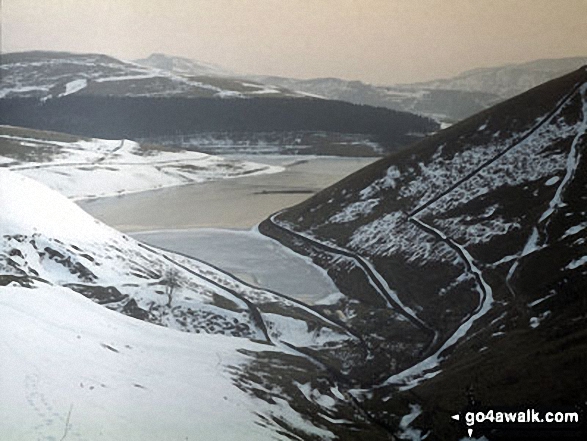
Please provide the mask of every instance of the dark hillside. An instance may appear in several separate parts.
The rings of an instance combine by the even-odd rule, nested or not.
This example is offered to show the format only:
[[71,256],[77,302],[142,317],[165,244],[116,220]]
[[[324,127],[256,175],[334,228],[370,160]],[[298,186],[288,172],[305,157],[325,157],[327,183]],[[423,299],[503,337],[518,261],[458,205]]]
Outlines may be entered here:
[[380,337],[370,342],[374,358],[368,365],[373,382],[359,395],[375,417],[392,425],[411,410],[408,405],[419,405],[423,412],[412,425],[421,435],[432,429],[433,439],[455,439],[467,433],[449,418],[473,400],[487,406],[533,406],[582,405],[586,404],[587,338],[587,303],[584,295],[587,284],[587,70],[583,68],[513,98],[365,168],[310,199],[267,220],[259,229],[324,266],[347,298],[324,309],[326,313],[344,315],[351,330]]
[[392,148],[404,145],[417,136],[437,129],[438,125],[429,119],[406,113],[336,101],[313,99],[252,98],[248,99],[208,99],[95,96],[73,95],[41,102],[33,98],[16,98],[0,100],[0,123],[102,138],[142,138],[186,134],[192,134],[199,131],[256,132],[287,131],[317,131],[373,135],[383,145]]

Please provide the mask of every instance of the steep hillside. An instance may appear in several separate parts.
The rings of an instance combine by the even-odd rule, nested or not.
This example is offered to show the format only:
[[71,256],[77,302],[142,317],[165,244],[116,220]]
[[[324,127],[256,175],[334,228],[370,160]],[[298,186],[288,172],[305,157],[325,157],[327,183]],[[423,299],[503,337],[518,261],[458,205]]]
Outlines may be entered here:
[[[587,287],[587,226],[585,204],[587,197],[587,68],[583,68],[480,113],[412,147],[367,167],[303,203],[277,214],[262,224],[261,231],[281,241],[325,267],[347,297],[323,311],[326,315],[340,309],[349,328],[362,335],[367,330],[379,341],[367,341],[373,351],[372,384],[357,393],[379,419],[389,424],[399,424],[400,416],[415,408],[412,430],[424,435],[430,429],[437,439],[454,439],[462,428],[449,418],[472,401],[488,406],[585,405],[586,338],[587,306],[583,293]],[[392,341],[397,346],[380,351]]]

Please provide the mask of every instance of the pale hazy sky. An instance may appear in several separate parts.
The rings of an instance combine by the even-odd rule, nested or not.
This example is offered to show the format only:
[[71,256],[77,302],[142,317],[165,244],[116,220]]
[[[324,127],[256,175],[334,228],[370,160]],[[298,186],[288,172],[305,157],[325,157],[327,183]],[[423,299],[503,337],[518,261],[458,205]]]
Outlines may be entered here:
[[2,52],[10,52],[37,49],[104,53],[127,60],[144,57],[156,51],[215,63],[240,72],[290,76],[302,78],[332,76],[383,84],[417,81],[449,76],[471,68],[548,58],[587,56],[587,0],[1,0]]

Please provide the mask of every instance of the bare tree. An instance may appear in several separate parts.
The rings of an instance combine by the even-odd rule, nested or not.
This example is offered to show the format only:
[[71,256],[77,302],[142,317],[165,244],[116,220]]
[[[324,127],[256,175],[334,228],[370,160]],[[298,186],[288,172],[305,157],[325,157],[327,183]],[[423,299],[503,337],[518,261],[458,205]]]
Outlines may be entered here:
[[176,268],[172,267],[168,267],[165,271],[163,277],[162,282],[165,286],[165,293],[168,298],[167,307],[171,306],[173,295],[175,288],[179,287],[179,272]]

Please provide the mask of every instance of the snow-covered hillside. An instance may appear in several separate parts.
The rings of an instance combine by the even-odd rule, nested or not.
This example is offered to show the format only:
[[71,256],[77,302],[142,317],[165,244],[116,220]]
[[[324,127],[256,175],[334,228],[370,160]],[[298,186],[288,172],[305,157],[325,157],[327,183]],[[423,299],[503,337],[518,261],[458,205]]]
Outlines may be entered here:
[[134,60],[133,62],[142,66],[170,71],[180,74],[191,76],[206,76],[229,77],[239,77],[239,74],[228,70],[220,66],[183,57],[175,56],[171,56],[159,53],[154,53],[146,58]]
[[231,160],[192,151],[185,151],[172,148],[164,149],[154,146],[142,146],[135,142],[128,140],[80,139],[64,135],[5,126],[0,126],[0,167],[5,167],[44,183],[50,187],[73,199],[78,199],[111,196],[160,188],[176,186],[249,175],[281,172],[281,167]]
[[56,52],[26,52],[3,54],[0,66],[0,98],[27,97],[37,97],[43,100],[77,94],[126,96],[131,97],[169,97],[173,96],[194,97],[226,97],[241,98],[249,96],[303,96],[284,89],[245,80],[230,79],[218,76],[214,69],[210,69],[205,73],[178,72],[121,61],[109,56],[96,54],[79,54]]
[[[382,375],[376,387],[358,391],[380,417],[391,424],[398,416],[386,408],[411,408],[417,396],[426,397],[416,402],[431,413],[419,419],[423,434],[433,426],[439,429],[435,414],[440,406],[457,412],[467,404],[467,396],[462,391],[474,386],[484,404],[565,403],[587,400],[584,378],[575,373],[587,369],[586,359],[573,355],[585,350],[583,337],[587,311],[583,293],[587,279],[586,216],[587,68],[583,68],[498,105],[360,171],[297,206],[274,215],[260,226],[260,230],[307,256],[326,269],[345,296],[335,306],[344,312],[346,325],[360,335],[378,336],[381,342],[393,341],[396,346],[382,350],[379,342],[370,346],[373,352],[372,376]],[[536,358],[530,373],[523,364]],[[556,379],[565,376],[565,387]]]
[[[324,331],[314,332],[304,331],[297,319],[281,316],[286,309],[298,310],[299,318],[312,315],[310,311],[274,294],[250,287],[222,272],[205,264],[147,247],[97,221],[63,196],[24,176],[4,169],[0,169],[0,235],[0,263],[6,280],[13,280],[25,285],[38,282],[67,287],[115,310],[158,324],[191,332],[203,332],[242,336],[270,342],[284,340],[295,345],[318,346],[328,341],[343,342],[353,338],[337,326],[323,323]],[[265,318],[259,310],[268,302],[276,305]]]
[[[55,438],[90,439],[102,436],[112,439],[288,439],[293,432],[307,438],[334,439],[336,433],[364,425],[364,417],[353,408],[340,381],[352,361],[363,354],[361,340],[339,323],[296,301],[251,286],[203,262],[148,247],[98,222],[63,196],[33,180],[5,168],[0,169],[0,305],[2,341],[0,348],[0,407],[3,416],[0,426],[1,439]],[[377,438],[378,428],[365,428]]]
[[341,146],[329,135],[358,136],[370,143],[377,143],[387,150],[397,149],[438,128],[434,121],[411,114],[323,99],[251,79],[237,79],[219,75],[212,70],[204,75],[201,69],[190,72],[184,61],[179,66],[174,58],[158,57],[157,68],[121,61],[105,55],[52,52],[3,53],[0,63],[0,124],[66,133],[95,138],[111,139],[202,138],[214,133],[231,141],[244,141],[249,145],[263,147],[257,135],[280,138],[282,133],[299,137],[319,135],[310,149],[323,154],[364,155],[374,153],[369,145]]
[[268,406],[233,385],[236,374],[250,360],[241,350],[254,352],[272,350],[264,345],[246,340],[215,336],[196,336],[158,327],[126,317],[95,304],[69,289],[38,283],[32,289],[13,284],[0,288],[0,331],[3,342],[0,346],[0,414],[0,435],[3,440],[61,439],[80,440],[110,439],[114,440],[212,439],[223,440],[246,439],[250,440],[279,438],[279,434],[266,432],[260,427],[258,413],[264,413]]

